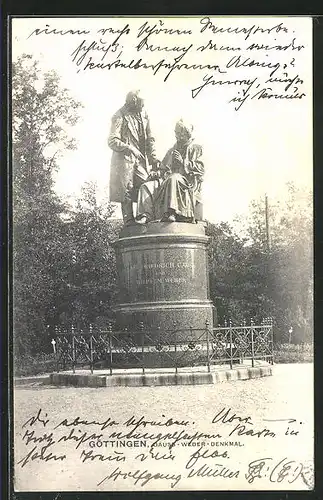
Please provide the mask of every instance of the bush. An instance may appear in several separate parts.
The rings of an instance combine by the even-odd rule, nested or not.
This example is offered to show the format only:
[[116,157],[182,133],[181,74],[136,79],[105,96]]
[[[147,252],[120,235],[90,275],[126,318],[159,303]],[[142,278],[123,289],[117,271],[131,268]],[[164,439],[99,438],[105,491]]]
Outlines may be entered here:
[[274,359],[275,363],[298,363],[313,362],[314,356],[314,351],[312,343],[304,343],[300,344],[276,344],[274,347]]
[[42,353],[34,356],[27,355],[15,358],[14,363],[14,374],[16,377],[23,376],[31,376],[48,373],[56,371],[56,361],[53,354],[46,354]]

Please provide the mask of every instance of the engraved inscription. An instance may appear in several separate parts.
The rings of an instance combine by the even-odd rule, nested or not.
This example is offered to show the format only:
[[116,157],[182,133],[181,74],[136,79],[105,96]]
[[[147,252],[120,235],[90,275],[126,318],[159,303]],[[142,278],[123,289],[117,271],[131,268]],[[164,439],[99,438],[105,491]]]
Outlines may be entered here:
[[139,285],[149,284],[158,283],[174,283],[178,284],[181,283],[185,283],[188,281],[184,278],[180,277],[166,277],[162,276],[164,277],[157,277],[153,279],[139,279],[135,281]]
[[173,269],[190,268],[192,263],[188,262],[154,262],[156,263],[152,263],[144,264],[141,266],[136,263],[129,266],[129,271],[136,270],[142,270],[140,269],[149,270]]
[[[153,274],[153,276],[143,276],[136,279],[136,284],[140,285],[157,284],[155,283],[164,284],[176,284],[187,283],[187,278],[182,276],[171,276],[172,271],[191,268],[191,262],[175,262],[171,261],[169,262],[157,262],[144,264],[141,269],[145,272],[143,273],[151,271]],[[132,265],[130,269],[133,270],[140,270],[138,265]]]
[[177,249],[159,248],[150,251],[146,249],[126,252],[123,257],[121,267],[123,269],[121,277],[123,292],[123,301],[133,300],[146,301],[175,300],[198,299],[203,300],[207,299],[207,287],[206,252],[200,248],[175,248]]

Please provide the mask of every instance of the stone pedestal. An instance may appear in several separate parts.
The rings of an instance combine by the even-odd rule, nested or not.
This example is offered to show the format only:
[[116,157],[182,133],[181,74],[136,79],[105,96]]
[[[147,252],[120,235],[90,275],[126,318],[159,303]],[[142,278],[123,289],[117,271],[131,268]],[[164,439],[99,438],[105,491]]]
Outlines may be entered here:
[[209,287],[207,253],[208,238],[205,233],[203,224],[153,222],[143,226],[137,225],[123,228],[118,239],[114,245],[116,253],[120,292],[119,303],[115,308],[117,325],[120,329],[137,330],[140,322],[144,322],[145,328],[161,330],[184,329],[203,329],[207,320],[211,328],[213,324],[213,307],[209,297]]

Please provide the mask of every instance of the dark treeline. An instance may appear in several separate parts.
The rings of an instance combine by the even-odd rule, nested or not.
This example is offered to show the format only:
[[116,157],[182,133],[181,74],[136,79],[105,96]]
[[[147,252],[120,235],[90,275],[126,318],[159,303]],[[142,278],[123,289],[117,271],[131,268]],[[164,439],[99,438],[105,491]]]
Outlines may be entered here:
[[[14,336],[15,352],[17,357],[51,351],[50,341],[54,334],[55,325],[95,325],[104,327],[113,316],[112,310],[117,294],[116,269],[112,243],[116,238],[122,222],[113,218],[114,206],[108,202],[98,204],[95,184],[87,183],[73,208],[64,202],[54,192],[53,175],[59,166],[60,152],[76,147],[66,131],[77,123],[81,104],[75,101],[66,89],[61,88],[59,79],[55,72],[42,73],[37,64],[29,56],[22,56],[13,66],[13,250]],[[219,320],[230,317],[234,323],[253,317],[256,321],[267,316],[274,317],[276,341],[303,342],[312,339],[312,247],[311,196],[289,185],[287,202],[270,206],[270,243],[266,232],[263,199],[252,204],[249,217],[232,225],[207,223],[207,233],[210,237],[209,253],[211,298],[217,308]],[[287,332],[293,326],[292,336]]]
[[251,202],[248,218],[238,218],[232,228],[227,224],[214,225],[208,223],[208,234],[212,237],[209,249],[210,257],[210,284],[211,298],[216,305],[220,319],[227,317],[238,323],[244,319],[254,318],[256,323],[263,317],[271,316],[274,320],[274,332],[276,342],[307,342],[312,340],[313,328],[313,274],[312,197],[310,192],[300,189],[289,183],[286,187],[284,202],[276,202],[269,200],[268,218],[269,226],[266,227],[265,206],[265,198]]

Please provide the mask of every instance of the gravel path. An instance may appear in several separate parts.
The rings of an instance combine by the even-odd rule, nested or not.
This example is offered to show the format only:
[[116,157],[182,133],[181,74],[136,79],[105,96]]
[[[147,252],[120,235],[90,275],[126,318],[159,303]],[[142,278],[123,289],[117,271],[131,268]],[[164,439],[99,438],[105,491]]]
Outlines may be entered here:
[[[50,421],[46,428],[51,430],[64,418],[73,419],[78,416],[88,420],[105,421],[108,416],[121,424],[133,415],[137,418],[143,416],[147,420],[164,420],[168,418],[189,421],[191,427],[205,433],[215,430],[211,420],[222,408],[231,409],[235,414],[243,417],[250,416],[254,427],[274,429],[279,438],[270,441],[247,436],[233,438],[240,441],[244,451],[234,450],[235,460],[230,462],[242,467],[246,457],[253,459],[262,456],[278,457],[282,455],[310,463],[313,455],[313,364],[274,365],[274,376],[259,379],[200,386],[144,387],[132,388],[123,387],[95,389],[89,388],[23,387],[16,388],[14,397],[16,438],[15,449],[17,460],[22,459],[31,448],[21,441],[28,425],[21,429],[24,423],[41,408]],[[95,462],[95,467],[89,461],[84,464],[80,461],[80,449],[71,451],[71,442],[66,461],[30,460],[24,467],[18,466],[16,470],[16,489],[21,490],[30,489],[45,490],[49,488],[58,491],[65,489],[83,490],[144,489],[169,489],[170,482],[150,481],[145,486],[135,485],[133,480],[122,478],[117,481],[107,481],[98,488],[96,479],[101,477],[101,469],[107,471],[107,465]],[[219,481],[202,478],[194,478],[194,482],[183,479],[174,487],[179,489],[244,489],[248,486],[241,472],[241,479],[230,483],[230,488],[226,480]],[[290,488],[305,489],[313,483],[309,473],[308,480],[292,483]],[[289,489],[278,482],[264,485],[264,489]],[[273,419],[295,419],[297,423],[279,422],[267,422]],[[288,426],[299,433],[293,436],[285,435]],[[29,428],[44,431],[40,422]],[[250,484],[248,488],[261,489],[260,483],[256,486]],[[187,452],[181,448],[178,453]],[[128,462],[134,457],[129,455]],[[91,432],[100,430],[91,428]],[[76,431],[82,432],[79,426]]]

